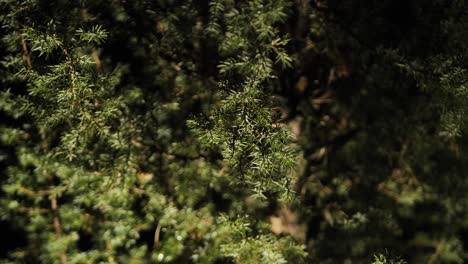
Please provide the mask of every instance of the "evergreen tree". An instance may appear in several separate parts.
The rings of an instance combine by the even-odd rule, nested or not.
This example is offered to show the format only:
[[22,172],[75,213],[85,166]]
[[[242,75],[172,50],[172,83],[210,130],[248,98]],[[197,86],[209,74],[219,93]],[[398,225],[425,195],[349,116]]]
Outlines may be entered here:
[[340,1],[230,0],[84,1],[0,0],[0,120],[0,224],[2,239],[0,254],[1,263],[424,263],[464,263],[468,258],[468,183],[466,173],[468,94],[468,13],[464,0],[413,1]]

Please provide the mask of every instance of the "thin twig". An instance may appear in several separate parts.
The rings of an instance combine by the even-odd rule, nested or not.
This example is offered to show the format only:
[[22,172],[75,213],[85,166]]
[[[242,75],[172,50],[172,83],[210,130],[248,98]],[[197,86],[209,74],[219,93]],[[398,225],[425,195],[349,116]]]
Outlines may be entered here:
[[437,243],[434,254],[433,254],[428,262],[428,264],[433,264],[440,255],[442,252],[444,245],[445,241],[443,240],[442,240]]
[[[58,239],[62,236],[62,227],[60,222],[57,208],[58,208],[56,196],[54,195],[53,194],[51,201],[51,206],[53,213],[53,222],[55,230],[56,235]],[[68,263],[66,254],[63,251],[59,253],[61,262],[62,264],[66,264]]]
[[160,242],[160,234],[161,226],[159,222],[158,224],[155,231],[154,238],[154,247],[158,247]]
[[67,49],[63,46],[61,42],[57,41],[55,41],[56,45],[61,48],[66,58],[68,67],[69,67],[69,72],[71,80],[71,91],[73,96],[73,100],[77,99],[76,98],[75,90],[76,86],[76,73],[74,65],[73,60],[70,55]]
[[115,264],[115,260],[111,253],[112,253],[111,250],[112,252],[112,247],[110,243],[111,242],[106,242],[106,249],[108,253],[108,263],[111,264]]
[[26,41],[23,35],[21,33],[20,35],[22,45],[23,53],[23,54],[26,60],[28,68],[31,69],[32,67],[32,65],[30,55],[28,50]]
[[36,191],[26,188],[22,186],[19,186],[17,190],[22,193],[31,196],[47,196],[56,193],[56,191],[54,190],[40,190]]

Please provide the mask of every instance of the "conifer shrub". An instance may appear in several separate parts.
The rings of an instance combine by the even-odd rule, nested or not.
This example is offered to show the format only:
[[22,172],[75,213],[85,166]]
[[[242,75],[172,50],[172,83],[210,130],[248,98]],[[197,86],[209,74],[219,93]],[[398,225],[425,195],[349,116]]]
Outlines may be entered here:
[[0,0],[0,209],[0,263],[377,263],[463,263],[468,260],[467,137],[466,133],[468,106],[468,16],[464,0],[419,1],[308,1],[262,0],[242,1],[224,0],[86,1]]

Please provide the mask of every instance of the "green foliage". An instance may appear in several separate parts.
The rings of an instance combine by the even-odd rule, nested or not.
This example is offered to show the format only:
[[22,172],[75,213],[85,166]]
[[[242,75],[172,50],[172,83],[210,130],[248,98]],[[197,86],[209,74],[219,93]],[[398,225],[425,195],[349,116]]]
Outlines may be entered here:
[[[149,13],[148,19],[158,18],[157,26],[150,32],[140,32],[118,26],[135,15],[118,4],[105,5],[111,14],[110,20],[99,20],[101,4],[77,5],[65,3],[52,7],[37,1],[20,3],[5,1],[2,5],[2,22],[9,32],[3,40],[9,56],[5,57],[2,71],[14,73],[14,77],[1,80],[13,88],[3,91],[2,109],[15,125],[2,127],[2,144],[15,150],[4,158],[14,161],[6,167],[2,190],[2,219],[14,220],[24,228],[29,243],[7,256],[12,261],[37,261],[47,263],[64,263],[105,262],[114,263],[183,262],[212,263],[222,258],[251,263],[305,259],[304,248],[289,238],[278,238],[270,232],[265,215],[260,220],[264,235],[256,235],[257,227],[239,237],[230,227],[239,220],[235,215],[242,213],[257,219],[254,208],[264,208],[267,204],[255,202],[249,210],[244,200],[254,193],[266,199],[265,192],[291,196],[289,172],[294,163],[288,132],[274,115],[271,100],[265,87],[268,78],[273,78],[271,56],[275,56],[286,66],[291,62],[282,48],[287,43],[278,38],[274,25],[285,17],[281,1],[263,6],[262,2],[238,5],[230,2],[224,11],[241,12],[245,18],[266,10],[265,17],[256,16],[256,24],[243,33],[234,28],[243,22],[232,16],[222,15],[223,8],[212,4],[213,23],[226,23],[227,31],[218,36],[220,43],[219,49],[228,60],[238,58],[234,53],[242,54],[244,60],[256,58],[256,64],[236,63],[247,71],[243,78],[244,86],[226,88],[218,94],[212,94],[217,88],[204,93],[204,86],[233,81],[228,77],[218,80],[200,75],[196,58],[192,62],[187,51],[176,47],[192,42],[189,32],[203,37],[199,23],[191,29],[180,21],[197,19],[197,6],[190,3],[175,7],[159,3],[155,6],[134,4],[133,8]],[[181,123],[196,112],[208,112],[215,125],[210,132],[212,139],[200,137],[201,143],[217,147],[206,153]],[[236,43],[229,36],[234,35],[247,41],[254,34],[258,34],[258,41],[245,49],[232,47]],[[131,61],[127,61],[111,46],[126,40]],[[226,207],[230,220],[217,220],[219,206]],[[203,134],[205,128],[193,120],[191,126],[196,134]],[[143,57],[148,65],[141,73],[134,68]],[[260,63],[266,66],[261,76],[253,75]],[[220,74],[240,74],[220,67]],[[51,16],[43,23],[44,10],[49,9]],[[210,201],[211,195],[221,195],[218,201]],[[237,118],[234,123],[227,122],[228,115]],[[217,150],[225,159],[217,161]],[[265,45],[256,53],[258,43]],[[23,94],[16,89],[25,85]],[[107,51],[118,56],[106,57]],[[75,14],[78,19],[70,19]]]
[[220,54],[227,56],[218,66],[220,74],[227,77],[219,84],[222,91],[220,105],[215,107],[207,118],[190,121],[189,127],[194,128],[199,140],[207,146],[219,147],[226,164],[224,167],[229,168],[228,174],[235,179],[233,183],[239,182],[248,185],[258,197],[266,198],[265,193],[269,192],[280,193],[284,198],[291,195],[290,185],[291,179],[286,176],[288,171],[294,166],[294,154],[289,145],[289,137],[288,132],[280,123],[279,117],[275,115],[266,88],[270,79],[274,78],[272,57],[276,57],[276,62],[290,67],[292,60],[285,52],[283,47],[287,44],[286,39],[282,40],[273,24],[284,21],[286,15],[285,10],[288,5],[282,1],[274,1],[266,3],[252,1],[239,7],[241,9],[223,7],[221,3],[215,2],[210,10],[215,17],[222,10],[227,13],[224,21],[217,18],[216,23],[224,22],[226,27],[225,38],[221,40]]
[[396,260],[392,259],[388,259],[388,258],[381,254],[374,256],[374,260],[373,260],[372,264],[404,264],[407,263],[403,261],[398,259]]
[[[468,21],[465,1],[375,1],[364,4],[353,1],[214,0],[210,1],[80,1],[0,0],[0,213],[0,233],[17,237],[13,242],[1,241],[0,258],[1,263],[214,263],[465,263],[468,258],[468,218],[467,145]],[[401,258],[378,254],[388,249]]]

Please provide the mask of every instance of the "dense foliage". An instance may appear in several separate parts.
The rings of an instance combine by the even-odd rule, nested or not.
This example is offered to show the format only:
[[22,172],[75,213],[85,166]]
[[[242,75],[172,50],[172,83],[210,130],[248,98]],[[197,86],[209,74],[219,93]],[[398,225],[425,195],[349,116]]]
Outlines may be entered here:
[[0,186],[0,263],[442,263],[463,263],[468,261],[468,159],[468,121],[468,8],[463,0],[361,1],[257,0],[245,1],[223,0],[88,1],[0,0]]

